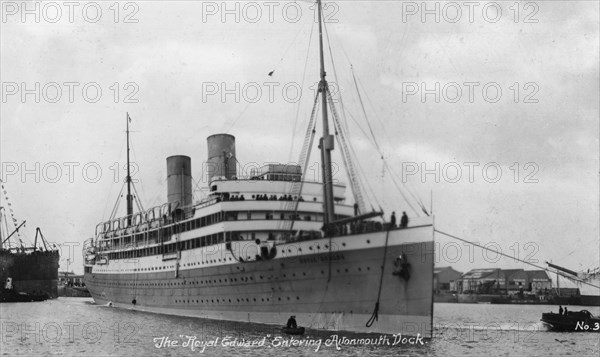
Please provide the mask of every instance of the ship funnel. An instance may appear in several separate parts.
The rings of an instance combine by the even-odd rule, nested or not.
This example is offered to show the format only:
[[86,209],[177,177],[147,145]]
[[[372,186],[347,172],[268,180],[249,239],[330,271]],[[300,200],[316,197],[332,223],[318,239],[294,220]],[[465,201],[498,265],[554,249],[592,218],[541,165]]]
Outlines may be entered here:
[[208,150],[207,171],[209,183],[215,179],[219,178],[232,179],[237,177],[236,165],[235,138],[233,135],[225,134],[215,134],[207,138]]
[[181,155],[167,157],[167,175],[168,197],[168,201],[171,205],[172,209],[182,209],[186,211],[191,210],[192,200],[192,190],[191,167],[191,161],[190,157]]

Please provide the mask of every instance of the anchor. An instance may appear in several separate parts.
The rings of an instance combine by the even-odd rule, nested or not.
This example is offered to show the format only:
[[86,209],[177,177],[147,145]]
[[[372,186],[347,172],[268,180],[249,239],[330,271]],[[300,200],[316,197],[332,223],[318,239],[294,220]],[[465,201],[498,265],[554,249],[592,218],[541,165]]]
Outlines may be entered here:
[[394,261],[394,270],[392,274],[398,276],[406,281],[410,280],[410,263],[408,263],[406,256],[403,252],[401,255],[397,257]]

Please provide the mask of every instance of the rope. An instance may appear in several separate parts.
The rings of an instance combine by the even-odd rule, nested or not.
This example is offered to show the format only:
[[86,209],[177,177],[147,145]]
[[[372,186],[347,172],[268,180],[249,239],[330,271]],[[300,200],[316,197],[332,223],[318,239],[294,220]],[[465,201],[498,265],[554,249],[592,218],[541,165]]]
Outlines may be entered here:
[[[292,138],[291,142],[290,149],[288,156],[288,162],[290,162],[292,158],[292,152],[294,147],[295,137],[299,116],[301,106],[299,101],[298,101],[292,134]],[[309,42],[304,67],[302,80],[301,84],[301,88],[304,88],[304,86],[306,75],[308,62],[312,41],[312,37],[314,29],[314,21],[311,27],[311,31],[309,37]]]
[[114,206],[112,211],[111,212],[111,216],[110,214],[109,220],[113,220],[114,219],[117,212],[120,201],[120,198],[122,194],[123,190],[125,186],[126,181],[124,181],[120,191],[117,197],[117,199]]
[[[330,57],[335,83],[337,83],[339,87],[340,82],[338,79],[337,72],[335,64],[333,57],[333,52],[331,46],[331,42],[329,36],[329,32],[325,20],[323,24],[324,31],[327,41]],[[342,97],[341,89],[342,88],[338,88],[338,96],[340,103],[341,112],[343,120],[344,128],[348,134],[349,133],[349,129],[347,121],[345,114],[345,109]]]
[[[368,125],[370,131],[372,136],[372,140],[376,146],[380,154],[384,167],[388,169],[392,175],[392,179],[395,185],[402,196],[406,199],[399,186],[395,180],[394,176],[399,177],[391,168],[385,159],[383,153],[380,149],[377,143],[367,116],[362,98],[360,94],[359,85],[362,89],[368,102],[373,110],[375,110],[375,107],[370,99],[368,94],[359,78],[358,79],[352,67],[352,73],[357,93],[362,110]],[[407,182],[407,184],[403,186],[410,195],[418,204],[423,212],[428,216],[430,216],[425,206],[422,201],[418,196],[413,193]],[[387,131],[384,130],[384,134],[391,145],[392,142],[388,135]],[[385,126],[376,114],[375,117],[384,128]],[[413,208],[413,209],[417,215],[418,213]]]
[[[447,233],[434,229],[434,232],[436,232],[463,242],[476,246],[485,250],[491,251],[508,258],[513,259],[518,261],[532,266],[545,271],[553,273],[554,271],[544,267],[509,255],[480,245]],[[583,284],[591,286],[591,287],[600,288],[600,286],[595,285],[573,277],[557,271],[556,274],[560,275],[566,278],[577,281]]]
[[134,188],[136,204],[137,204],[139,212],[140,211],[144,211],[144,209],[142,205],[140,198],[139,200],[139,195],[137,191],[136,186],[132,184],[133,189]]
[[380,303],[380,298],[382,289],[386,258],[387,258],[387,253],[389,234],[391,229],[391,225],[386,233],[386,237],[384,250],[383,263],[382,265],[380,279],[378,292],[377,299],[374,310],[372,315],[366,324],[366,327],[371,327],[374,322],[378,320],[378,314]]

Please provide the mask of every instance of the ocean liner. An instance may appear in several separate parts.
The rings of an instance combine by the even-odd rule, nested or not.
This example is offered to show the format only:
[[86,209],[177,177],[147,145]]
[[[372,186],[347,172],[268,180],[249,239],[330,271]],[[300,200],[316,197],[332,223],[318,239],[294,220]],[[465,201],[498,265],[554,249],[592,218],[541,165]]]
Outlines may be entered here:
[[[0,205],[0,280],[3,286],[0,292],[0,302],[38,301],[58,297],[57,284],[58,278],[59,256],[58,250],[51,247],[42,234],[40,228],[36,229],[35,241],[32,246],[26,246],[21,239],[14,240],[19,234],[19,230],[25,225],[25,221],[17,225],[17,221],[14,217],[11,205],[7,198],[4,183],[0,181],[2,189],[3,205]],[[10,231],[6,212],[8,208],[15,228]],[[38,248],[38,237],[40,242]]]
[[[382,212],[368,212],[357,203],[351,203],[344,198],[346,186],[332,181],[331,154],[336,138],[339,143],[344,129],[339,123],[325,76],[320,2],[318,2],[321,77],[301,155],[300,165],[268,164],[256,169],[247,177],[237,172],[235,137],[226,133],[209,136],[207,162],[209,193],[206,199],[193,203],[191,158],[180,155],[166,158],[167,203],[134,213],[131,176],[127,175],[126,216],[99,223],[92,238],[86,240],[84,247],[85,262],[84,281],[96,303],[143,311],[205,318],[281,325],[293,314],[300,325],[315,329],[386,333],[432,337],[434,251],[433,218],[428,215],[397,226],[392,222],[383,222]],[[319,145],[323,173],[321,182],[307,180],[305,172],[315,132],[314,128],[316,108],[321,101],[323,127]],[[329,114],[333,117],[337,136],[329,134]],[[342,142],[340,146],[343,155],[348,150]],[[129,116],[127,116],[127,139],[129,134]],[[127,152],[129,168],[129,138]]]

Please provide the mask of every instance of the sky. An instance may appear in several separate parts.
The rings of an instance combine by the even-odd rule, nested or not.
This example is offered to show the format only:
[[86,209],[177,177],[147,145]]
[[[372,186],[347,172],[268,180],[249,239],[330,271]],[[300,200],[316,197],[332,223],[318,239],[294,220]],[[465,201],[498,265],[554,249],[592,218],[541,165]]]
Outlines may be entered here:
[[[545,260],[579,271],[600,266],[599,229],[599,3],[592,1],[472,2],[433,2],[387,1],[334,1],[326,3],[326,70],[361,173],[367,206],[389,213],[406,211],[414,222],[421,215],[413,195],[434,212],[436,229],[545,267]],[[131,115],[132,156],[138,196],[146,209],[166,202],[166,156],[190,155],[198,200],[205,194],[206,137],[220,132],[236,135],[237,159],[244,169],[269,162],[298,162],[319,77],[319,64],[315,8],[312,2],[161,1],[105,2],[43,3],[2,1],[0,72],[2,87],[0,134],[1,177],[18,221],[28,220],[22,238],[32,240],[39,226],[47,239],[61,246],[61,270],[83,271],[81,250],[84,240],[93,236],[95,225],[109,218],[125,177],[125,113]],[[436,266],[451,266],[460,271],[487,267],[532,268],[436,233]],[[313,149],[307,174],[316,176],[319,155]],[[347,183],[348,177],[340,167],[334,178]],[[337,144],[332,161],[341,165],[340,148]],[[357,78],[360,99],[352,77]]]

